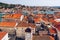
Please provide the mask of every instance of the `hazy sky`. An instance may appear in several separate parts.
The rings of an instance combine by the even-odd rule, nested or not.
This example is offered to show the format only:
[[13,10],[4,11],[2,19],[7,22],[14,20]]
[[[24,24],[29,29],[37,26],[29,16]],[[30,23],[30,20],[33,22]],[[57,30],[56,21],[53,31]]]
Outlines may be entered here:
[[0,2],[2,2],[12,4],[19,4],[32,6],[60,6],[60,0],[0,0]]

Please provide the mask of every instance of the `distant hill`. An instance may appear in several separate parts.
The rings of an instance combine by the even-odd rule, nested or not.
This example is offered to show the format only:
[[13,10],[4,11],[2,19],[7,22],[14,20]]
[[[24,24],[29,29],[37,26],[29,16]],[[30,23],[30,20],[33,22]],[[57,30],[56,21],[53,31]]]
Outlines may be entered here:
[[0,6],[6,8],[14,8],[16,6],[13,4],[8,4],[0,2]]
[[[4,8],[2,7],[7,8],[13,8],[17,5],[22,5],[20,6],[25,7],[25,5],[17,4],[9,4],[0,2],[0,7]],[[60,10],[60,6],[50,6],[54,8],[59,8]],[[43,7],[42,5],[41,7]],[[49,7],[49,6],[48,5],[48,7]]]
[[52,6],[55,8],[59,8],[60,10],[60,6]]

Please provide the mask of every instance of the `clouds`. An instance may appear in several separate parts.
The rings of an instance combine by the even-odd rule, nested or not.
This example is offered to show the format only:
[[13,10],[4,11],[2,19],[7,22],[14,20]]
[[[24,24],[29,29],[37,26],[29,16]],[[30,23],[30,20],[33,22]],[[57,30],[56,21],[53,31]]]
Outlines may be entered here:
[[60,0],[0,0],[0,2],[2,2],[12,4],[19,4],[32,6],[60,6]]

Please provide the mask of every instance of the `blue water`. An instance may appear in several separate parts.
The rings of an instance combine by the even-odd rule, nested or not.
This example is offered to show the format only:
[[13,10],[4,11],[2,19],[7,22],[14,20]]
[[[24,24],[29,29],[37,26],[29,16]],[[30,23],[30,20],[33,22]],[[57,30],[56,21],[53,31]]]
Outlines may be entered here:
[[54,14],[54,11],[49,11],[49,10],[44,13],[48,14]]
[[54,14],[54,11],[51,11],[50,10],[46,11],[45,12],[43,11],[39,11],[44,14],[44,13],[49,14]]

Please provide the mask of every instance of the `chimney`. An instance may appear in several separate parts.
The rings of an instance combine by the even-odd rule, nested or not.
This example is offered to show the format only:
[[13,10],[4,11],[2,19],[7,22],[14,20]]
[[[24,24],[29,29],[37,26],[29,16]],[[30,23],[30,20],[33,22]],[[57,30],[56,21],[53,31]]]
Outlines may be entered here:
[[21,21],[23,21],[24,15],[21,15],[20,20]]

